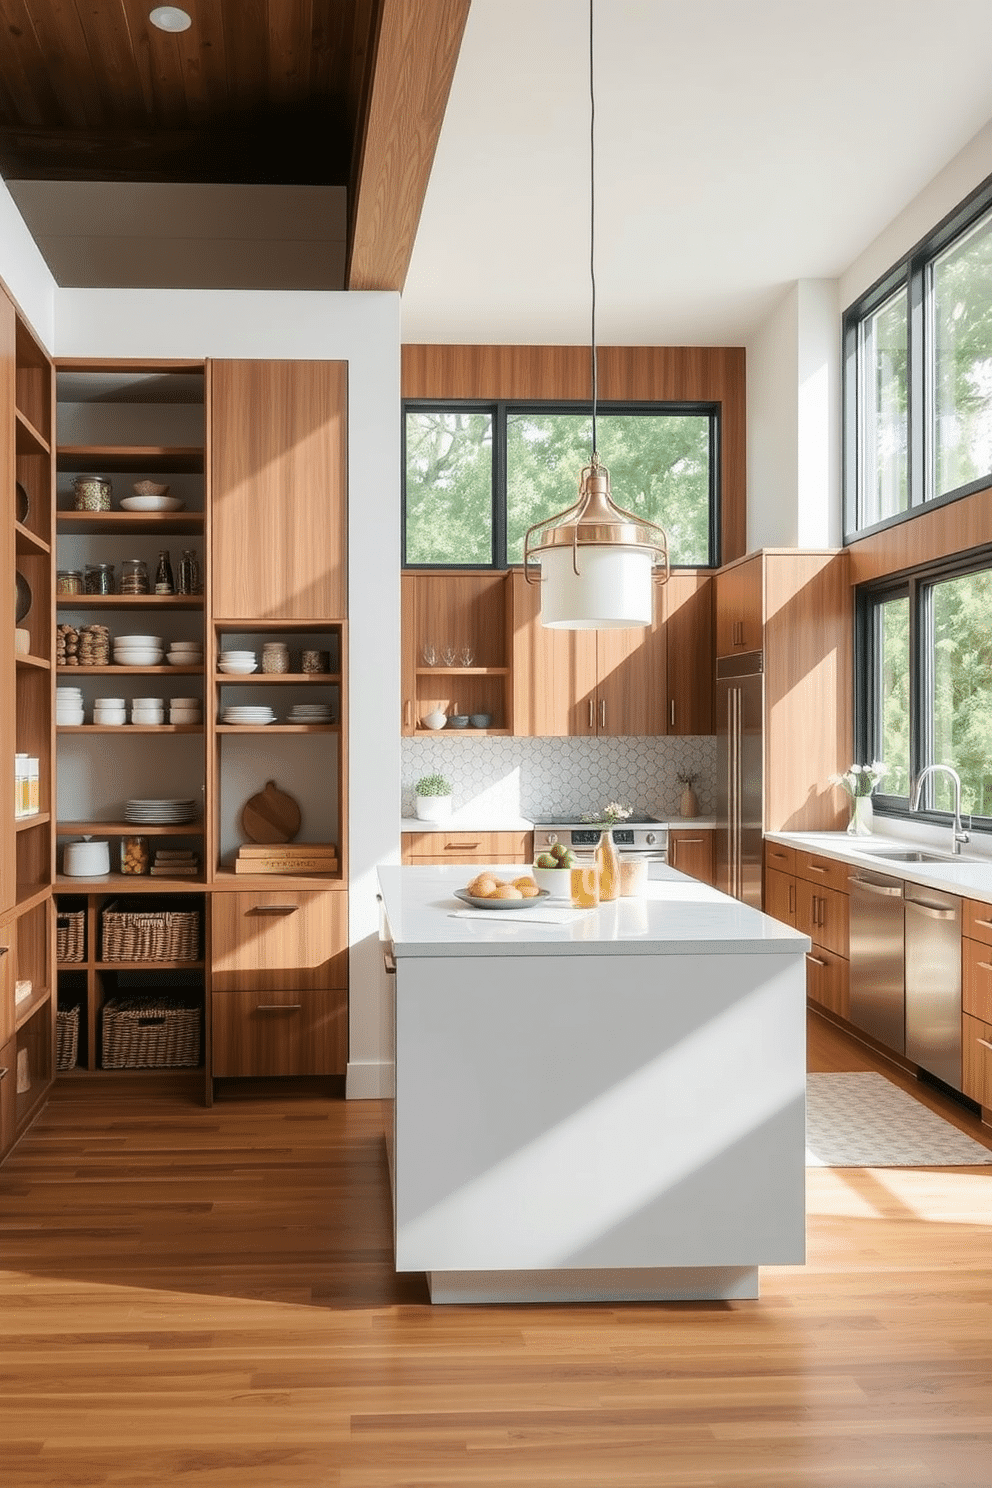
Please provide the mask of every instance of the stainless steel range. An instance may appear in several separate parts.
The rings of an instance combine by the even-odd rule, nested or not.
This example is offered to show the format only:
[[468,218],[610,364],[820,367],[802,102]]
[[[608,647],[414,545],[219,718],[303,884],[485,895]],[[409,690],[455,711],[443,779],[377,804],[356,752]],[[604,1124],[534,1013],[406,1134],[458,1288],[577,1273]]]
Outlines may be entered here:
[[[651,863],[668,863],[668,831],[666,825],[649,819],[629,819],[613,827],[613,837],[618,850],[625,854],[643,855]],[[560,842],[573,849],[592,849],[597,845],[602,830],[599,826],[573,818],[560,818],[550,821],[537,821],[534,825],[534,846],[535,856]]]

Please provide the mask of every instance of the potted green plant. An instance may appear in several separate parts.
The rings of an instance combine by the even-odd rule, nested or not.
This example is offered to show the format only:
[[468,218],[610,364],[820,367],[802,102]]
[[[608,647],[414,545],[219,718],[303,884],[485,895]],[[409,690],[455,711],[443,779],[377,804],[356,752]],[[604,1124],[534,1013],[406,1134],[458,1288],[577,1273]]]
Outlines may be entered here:
[[452,808],[452,785],[440,772],[420,777],[415,786],[415,806],[417,818],[430,821],[440,821],[450,817]]

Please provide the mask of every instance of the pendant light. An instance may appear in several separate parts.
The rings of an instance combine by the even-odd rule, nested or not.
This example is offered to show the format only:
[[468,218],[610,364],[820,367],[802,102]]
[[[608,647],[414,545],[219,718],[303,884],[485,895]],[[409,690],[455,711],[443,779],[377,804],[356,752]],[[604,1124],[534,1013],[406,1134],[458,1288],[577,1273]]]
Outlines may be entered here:
[[524,571],[527,581],[542,585],[541,624],[555,629],[599,629],[645,626],[653,621],[653,581],[668,582],[669,568],[667,537],[662,527],[617,506],[611,498],[609,472],[597,453],[597,415],[598,381],[596,336],[595,223],[595,118],[593,0],[589,4],[591,368],[592,394],[592,446],[590,462],[580,471],[578,499],[572,506],[529,527],[524,539]]

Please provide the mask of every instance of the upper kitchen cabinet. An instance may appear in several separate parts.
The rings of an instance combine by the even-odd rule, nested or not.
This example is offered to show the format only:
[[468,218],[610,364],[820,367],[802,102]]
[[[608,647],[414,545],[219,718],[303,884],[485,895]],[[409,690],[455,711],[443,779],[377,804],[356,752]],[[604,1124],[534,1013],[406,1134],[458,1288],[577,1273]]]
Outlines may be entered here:
[[663,592],[666,633],[668,703],[667,732],[674,735],[708,735],[713,733],[713,580],[709,573],[686,570],[672,572]]
[[666,632],[662,599],[656,595],[660,617],[651,627],[600,631],[553,630],[540,625],[540,585],[528,583],[522,570],[513,570],[513,681],[515,732],[522,735],[587,737],[660,735],[667,732]]
[[427,734],[433,731],[423,720],[436,712],[470,719],[462,734],[509,734],[513,729],[509,658],[511,647],[509,573],[489,571],[429,571],[404,572],[401,584],[402,620],[402,733]]
[[340,361],[213,361],[209,374],[209,404],[214,616],[225,619],[330,620],[346,617],[347,403],[347,364]]
[[720,571],[716,579],[716,655],[720,657],[760,650],[762,645],[764,604],[763,595],[763,570],[760,555],[737,561]]

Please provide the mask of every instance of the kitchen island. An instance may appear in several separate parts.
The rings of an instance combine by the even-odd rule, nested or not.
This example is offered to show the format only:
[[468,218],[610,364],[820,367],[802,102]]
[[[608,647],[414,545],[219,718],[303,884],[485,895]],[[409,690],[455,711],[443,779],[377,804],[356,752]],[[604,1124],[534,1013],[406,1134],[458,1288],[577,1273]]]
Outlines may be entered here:
[[[396,1268],[426,1272],[433,1302],[610,1301],[756,1297],[759,1265],[800,1263],[804,1258],[805,1054],[805,936],[671,869],[646,894],[578,913],[565,924],[543,923],[535,910],[466,912],[453,892],[466,883],[459,867],[382,867],[380,871],[387,953],[395,967],[395,1095],[391,1150]],[[520,867],[496,870],[512,878]]]

